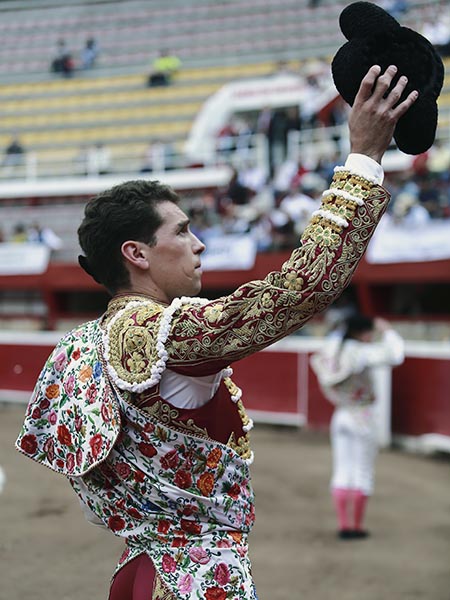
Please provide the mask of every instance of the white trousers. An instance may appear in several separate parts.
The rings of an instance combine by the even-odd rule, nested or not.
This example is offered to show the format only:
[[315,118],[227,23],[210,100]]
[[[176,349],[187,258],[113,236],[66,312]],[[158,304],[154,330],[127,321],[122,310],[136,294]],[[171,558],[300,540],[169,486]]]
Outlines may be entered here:
[[336,408],[331,421],[331,441],[333,456],[333,472],[331,482],[331,488],[351,489],[362,491],[366,495],[372,495],[374,484],[374,467],[378,448],[374,421],[371,407],[364,407],[361,412],[345,408]]

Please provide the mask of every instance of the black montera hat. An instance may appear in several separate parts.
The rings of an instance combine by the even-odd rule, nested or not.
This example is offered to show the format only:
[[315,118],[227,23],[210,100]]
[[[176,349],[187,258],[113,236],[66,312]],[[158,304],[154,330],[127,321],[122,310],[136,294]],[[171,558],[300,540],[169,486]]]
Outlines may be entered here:
[[416,155],[428,150],[434,141],[436,132],[438,111],[437,102],[444,80],[444,68],[441,58],[431,43],[420,34],[400,24],[382,8],[370,2],[356,2],[347,6],[342,12],[339,19],[340,28],[348,41],[337,52],[332,61],[332,74],[337,89],[346,102],[352,105],[359,88],[361,81],[371,66],[375,64],[380,65],[383,71],[391,64],[398,66],[398,73],[392,82],[393,87],[400,76],[405,74],[409,79],[401,99],[404,100],[411,91],[418,90],[419,97],[407,112],[399,119],[394,132],[394,138],[399,149],[408,154]]

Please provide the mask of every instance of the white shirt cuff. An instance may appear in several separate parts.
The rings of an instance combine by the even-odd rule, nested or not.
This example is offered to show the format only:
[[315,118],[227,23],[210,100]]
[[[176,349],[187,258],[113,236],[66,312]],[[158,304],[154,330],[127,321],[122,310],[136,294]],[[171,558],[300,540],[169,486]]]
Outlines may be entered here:
[[381,165],[373,159],[365,155],[356,153],[350,153],[347,158],[345,165],[349,170],[357,173],[364,177],[374,181],[379,185],[382,185],[384,178],[384,172]]

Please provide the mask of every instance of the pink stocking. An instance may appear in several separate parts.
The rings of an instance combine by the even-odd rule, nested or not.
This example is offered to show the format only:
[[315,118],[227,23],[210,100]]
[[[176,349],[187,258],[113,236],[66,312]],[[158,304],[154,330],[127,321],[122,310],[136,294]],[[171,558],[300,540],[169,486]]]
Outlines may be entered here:
[[361,530],[368,498],[369,497],[360,490],[355,490],[353,495],[354,519],[354,530]]
[[339,530],[345,530],[349,529],[348,509],[348,505],[351,498],[351,490],[340,488],[332,488],[332,496],[337,517],[338,521]]

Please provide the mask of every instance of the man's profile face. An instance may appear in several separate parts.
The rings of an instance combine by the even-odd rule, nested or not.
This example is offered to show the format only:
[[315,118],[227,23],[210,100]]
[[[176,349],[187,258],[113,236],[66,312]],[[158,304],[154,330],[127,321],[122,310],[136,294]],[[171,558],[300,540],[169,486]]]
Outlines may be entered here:
[[201,266],[201,254],[205,249],[204,245],[189,229],[189,217],[174,203],[167,201],[159,204],[157,208],[163,222],[156,232],[156,244],[148,248],[149,268],[149,274],[153,282],[167,302],[171,302],[174,298],[182,296],[195,296],[200,292],[202,271]]

